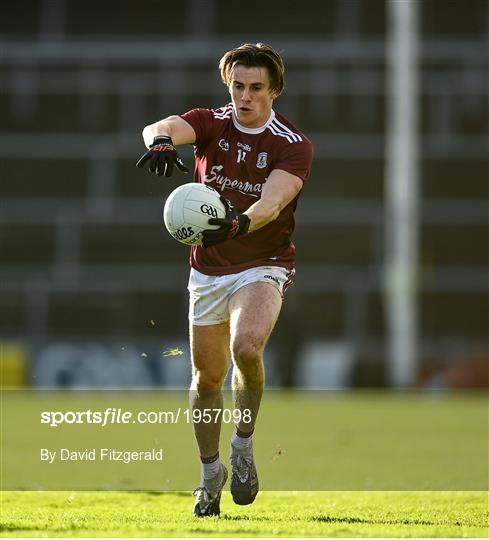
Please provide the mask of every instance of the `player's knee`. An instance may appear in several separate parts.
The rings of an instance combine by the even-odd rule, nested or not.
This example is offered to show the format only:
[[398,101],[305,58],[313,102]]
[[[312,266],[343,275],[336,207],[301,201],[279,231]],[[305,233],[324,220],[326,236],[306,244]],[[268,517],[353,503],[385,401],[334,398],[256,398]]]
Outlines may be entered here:
[[235,363],[240,369],[240,370],[245,372],[249,370],[253,370],[261,364],[262,352],[263,349],[256,341],[249,337],[243,337],[243,338],[235,340],[232,347],[233,357]]
[[200,370],[194,370],[192,384],[192,388],[198,391],[213,391],[221,389],[226,375],[225,371],[218,369],[204,369]]

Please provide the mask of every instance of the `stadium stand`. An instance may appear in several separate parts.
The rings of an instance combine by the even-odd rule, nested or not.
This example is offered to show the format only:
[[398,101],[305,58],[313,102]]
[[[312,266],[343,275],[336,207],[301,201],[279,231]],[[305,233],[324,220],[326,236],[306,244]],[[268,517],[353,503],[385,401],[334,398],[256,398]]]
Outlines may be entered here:
[[[134,164],[143,148],[140,133],[145,123],[198,106],[218,106],[226,101],[226,92],[219,79],[216,61],[228,47],[247,41],[267,41],[282,52],[287,66],[286,90],[276,106],[305,130],[315,144],[314,170],[299,203],[295,238],[298,252],[298,274],[272,343],[282,363],[275,381],[294,385],[302,348],[311,339],[348,343],[353,349],[354,363],[351,385],[385,385],[385,332],[382,296],[384,135],[386,101],[385,62],[386,10],[379,0],[303,0],[300,11],[293,0],[248,1],[246,10],[259,16],[237,15],[229,2],[222,0],[185,0],[161,7],[159,0],[87,2],[67,0],[28,0],[6,4],[0,23],[0,157],[2,164],[0,188],[0,281],[1,340],[26,344],[34,357],[51,343],[97,341],[104,344],[127,340],[155,348],[185,340],[187,249],[172,240],[162,227],[161,202],[183,177],[165,181],[136,170]],[[457,2],[426,0],[420,3],[422,27],[421,60],[421,196],[420,295],[421,367],[484,346],[487,332],[487,204],[488,186],[487,41],[488,1],[466,0],[460,10]],[[185,161],[192,162],[191,147],[181,151]]]

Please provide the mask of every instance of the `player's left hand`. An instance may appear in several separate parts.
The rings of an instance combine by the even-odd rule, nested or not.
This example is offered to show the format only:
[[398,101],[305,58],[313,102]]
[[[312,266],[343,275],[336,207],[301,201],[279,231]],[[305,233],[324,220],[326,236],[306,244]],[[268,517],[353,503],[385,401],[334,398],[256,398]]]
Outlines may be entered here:
[[238,236],[246,234],[248,231],[250,223],[250,218],[245,214],[238,213],[231,202],[221,195],[220,198],[224,205],[226,210],[226,214],[225,218],[210,218],[207,222],[211,225],[219,225],[219,229],[207,229],[203,231],[203,239],[202,244],[204,248],[210,247]]

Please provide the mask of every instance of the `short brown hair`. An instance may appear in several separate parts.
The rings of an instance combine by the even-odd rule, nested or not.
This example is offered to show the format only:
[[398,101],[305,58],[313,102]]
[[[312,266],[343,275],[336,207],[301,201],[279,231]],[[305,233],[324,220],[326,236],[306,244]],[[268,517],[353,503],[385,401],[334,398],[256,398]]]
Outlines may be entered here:
[[283,61],[279,53],[269,46],[262,43],[255,44],[244,44],[239,47],[226,52],[219,62],[219,67],[221,75],[222,81],[227,85],[231,84],[232,72],[236,65],[242,65],[246,67],[265,67],[268,71],[270,82],[270,90],[274,91],[278,97],[282,91],[284,86],[284,73],[285,69]]

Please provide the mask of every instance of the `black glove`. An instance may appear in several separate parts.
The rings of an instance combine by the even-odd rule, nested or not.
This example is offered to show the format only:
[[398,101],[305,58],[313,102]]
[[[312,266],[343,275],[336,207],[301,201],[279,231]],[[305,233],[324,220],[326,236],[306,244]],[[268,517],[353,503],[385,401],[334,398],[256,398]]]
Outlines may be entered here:
[[163,175],[167,178],[173,174],[174,165],[176,165],[180,171],[186,173],[190,172],[184,164],[173,145],[171,138],[166,136],[154,137],[153,144],[150,145],[150,149],[140,158],[136,165],[139,168],[143,167],[149,159],[149,168],[151,172],[155,172],[159,176]]
[[230,201],[221,195],[220,198],[224,205],[226,210],[226,218],[210,218],[207,222],[211,225],[219,225],[219,229],[207,229],[203,231],[203,239],[202,244],[204,248],[210,247],[240,235],[245,235],[248,231],[250,223],[250,219],[247,215],[238,213]]

